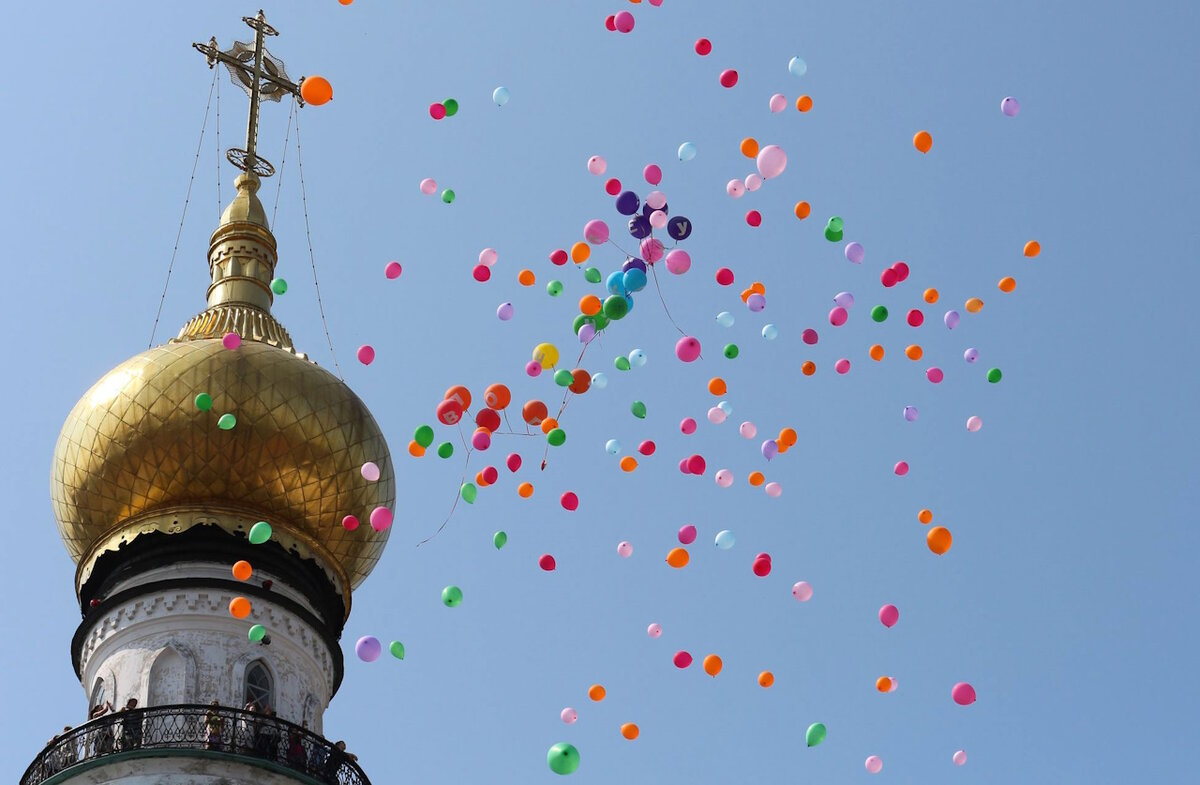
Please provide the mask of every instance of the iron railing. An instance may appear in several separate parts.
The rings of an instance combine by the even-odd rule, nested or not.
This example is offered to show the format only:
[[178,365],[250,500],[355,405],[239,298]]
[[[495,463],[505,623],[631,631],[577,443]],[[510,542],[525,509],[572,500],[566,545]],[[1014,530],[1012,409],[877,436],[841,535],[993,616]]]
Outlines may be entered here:
[[205,705],[170,705],[120,711],[97,718],[56,737],[33,761],[20,780],[20,785],[39,785],[53,776],[70,768],[110,756],[131,754],[139,750],[196,750],[218,752],[256,760],[265,760],[331,785],[371,785],[361,768],[325,738],[290,722],[243,710]]

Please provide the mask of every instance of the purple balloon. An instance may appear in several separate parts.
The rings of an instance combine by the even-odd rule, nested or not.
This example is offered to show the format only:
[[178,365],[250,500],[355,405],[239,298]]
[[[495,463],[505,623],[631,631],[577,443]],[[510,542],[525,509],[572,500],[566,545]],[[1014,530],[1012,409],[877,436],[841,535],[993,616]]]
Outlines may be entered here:
[[591,323],[585,323],[580,329],[578,336],[580,342],[586,344],[593,340],[596,334],[595,324]]
[[964,361],[970,364],[977,361],[979,356],[979,350],[973,347],[965,350],[964,353]]
[[909,422],[915,422],[918,418],[918,411],[917,407],[909,405],[911,406],[905,406],[903,412],[904,419]]
[[1013,117],[1017,116],[1020,110],[1020,104],[1014,97],[1008,96],[1003,99],[1001,103],[1001,110],[1004,115],[1009,117]]
[[622,266],[622,272],[627,272],[632,269],[638,269],[644,273],[647,272],[647,266],[643,260],[629,256]]
[[961,319],[960,313],[954,310],[948,310],[944,316],[944,323],[948,329],[954,329],[959,323]]
[[633,191],[624,191],[616,198],[615,203],[617,211],[622,215],[631,216],[637,212],[640,205],[639,197]]
[[498,318],[502,321],[507,321],[512,319],[514,314],[514,305],[510,302],[506,302],[498,306],[496,313]]
[[764,458],[770,461],[777,455],[779,450],[777,441],[773,439],[764,441],[761,446],[761,452]]
[[760,312],[766,308],[766,299],[764,295],[757,293],[753,293],[747,299],[746,304],[751,312]]
[[647,217],[640,215],[635,215],[628,221],[628,230],[630,235],[636,239],[642,239],[650,235],[652,228]]
[[373,662],[378,659],[382,651],[382,645],[378,638],[371,636],[363,636],[356,642],[355,651],[360,660],[367,662]]
[[844,254],[847,260],[855,264],[861,264],[865,257],[865,249],[859,242],[849,242],[844,249]]
[[848,292],[841,292],[834,296],[835,305],[847,309],[851,308],[854,303],[854,297],[852,293]]

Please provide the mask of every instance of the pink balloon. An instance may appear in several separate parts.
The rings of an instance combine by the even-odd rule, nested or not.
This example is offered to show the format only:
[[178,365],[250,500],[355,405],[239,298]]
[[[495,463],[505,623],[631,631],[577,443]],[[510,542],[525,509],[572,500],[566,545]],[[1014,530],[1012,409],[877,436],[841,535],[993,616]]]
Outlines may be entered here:
[[662,181],[662,170],[657,164],[648,164],[643,171],[643,176],[650,185],[656,186]]
[[787,98],[782,94],[772,94],[769,100],[769,109],[771,113],[778,113],[783,111],[787,105]]
[[477,450],[482,451],[487,450],[491,444],[491,436],[489,432],[483,429],[479,429],[472,434],[472,447]]
[[578,718],[577,710],[571,707],[566,707],[561,711],[560,716],[561,720],[566,724],[574,724]]
[[438,102],[430,103],[428,111],[431,117],[436,120],[440,120],[445,118],[447,113],[444,105]]
[[437,190],[437,181],[431,178],[426,178],[421,181],[419,187],[422,194],[429,195],[434,194]]
[[757,428],[751,421],[745,421],[739,427],[739,432],[742,437],[746,439],[753,439],[757,433]]
[[498,259],[498,252],[493,248],[488,247],[482,250],[479,255],[479,263],[488,267],[494,266]]
[[835,362],[835,371],[839,374],[845,374],[849,372],[850,368],[850,361],[846,358],[841,358]]
[[602,244],[608,241],[610,236],[610,231],[608,225],[602,220],[594,219],[586,223],[584,230],[584,236],[587,241],[594,245]]
[[696,540],[698,532],[696,527],[692,524],[686,524],[679,529],[677,534],[679,542],[684,545],[688,545],[693,543]]
[[954,764],[960,766],[964,765],[967,761],[967,755],[964,750],[960,749],[953,754],[952,759]]
[[665,257],[665,264],[668,271],[673,274],[680,275],[685,273],[690,269],[691,263],[690,255],[682,249],[676,248],[667,253]]
[[959,682],[954,685],[951,692],[952,698],[956,704],[964,706],[969,705],[975,702],[977,697],[973,686],[965,682]]
[[623,33],[629,33],[634,29],[635,21],[633,14],[627,11],[622,11],[616,14],[614,22],[617,31]]
[[522,459],[520,455],[516,453],[511,453],[506,458],[506,465],[509,470],[514,473],[519,470],[522,464]]
[[735,199],[743,196],[746,190],[745,185],[740,179],[733,179],[728,182],[726,186],[727,194]]
[[801,333],[801,338],[804,343],[808,345],[817,345],[819,338],[818,332],[811,328],[807,328]]
[[940,368],[932,367],[926,370],[926,376],[928,381],[934,384],[938,384],[942,382],[944,378],[944,373]]
[[721,424],[726,420],[727,416],[724,411],[718,407],[714,406],[709,409],[707,413],[707,419],[713,424],[717,425]]
[[894,473],[898,476],[905,476],[909,471],[909,464],[905,461],[898,461],[894,467]]
[[844,248],[844,254],[847,260],[855,264],[861,264],[865,258],[865,250],[861,243],[853,241],[847,244]]
[[682,650],[676,652],[673,658],[674,665],[680,669],[684,669],[688,667],[692,664],[693,659],[691,654]]
[[872,755],[865,759],[865,767],[868,772],[872,774],[878,774],[882,769],[883,765],[882,761],[878,756]]
[[885,627],[890,628],[895,625],[899,617],[899,612],[897,606],[890,604],[886,604],[880,608],[878,614],[879,620]]
[[763,184],[763,178],[757,174],[751,173],[745,179],[746,190],[752,192],[759,190]]
[[894,677],[889,677],[889,685],[888,692],[895,692],[898,688],[898,680]]
[[776,145],[768,145],[760,149],[756,159],[756,167],[764,179],[772,179],[783,173],[787,164],[787,156],[783,149]]
[[242,342],[241,338],[236,332],[229,332],[224,335],[222,339],[223,347],[228,350],[235,350],[239,348]]
[[683,419],[680,424],[680,429],[683,434],[688,435],[693,434],[697,428],[697,423],[695,419],[689,417]]
[[342,522],[343,528],[348,531],[353,531],[357,529],[360,524],[359,519],[353,515],[347,515],[343,517]]
[[385,267],[385,277],[390,280],[398,278],[402,272],[402,267],[400,263],[396,261],[389,261]]
[[[698,359],[701,353],[701,345],[699,340],[691,336],[684,336],[677,341],[675,348],[675,352],[679,360],[686,363],[691,363]],[[670,263],[670,257],[668,257],[668,266]]]
[[792,594],[795,599],[801,602],[807,602],[813,595],[813,589],[809,583],[805,581],[801,581],[794,584],[792,588]]
[[373,509],[370,514],[369,519],[370,524],[376,532],[381,532],[387,529],[392,525],[393,519],[393,513],[389,508],[381,506]]
[[595,154],[587,160],[587,169],[589,173],[598,176],[604,174],[607,168],[607,164],[604,158]]
[[734,475],[729,469],[720,469],[715,474],[714,478],[717,485],[722,488],[727,488],[731,487],[734,481]]
[[577,494],[568,490],[562,494],[560,498],[560,503],[563,508],[569,511],[574,511],[578,509],[579,501]]
[[617,547],[617,551],[620,557],[625,558],[629,558],[633,552],[633,545],[627,541],[621,541]]
[[357,359],[364,365],[369,365],[375,360],[375,351],[371,345],[361,345],[357,351]]
[[780,483],[776,482],[769,482],[764,486],[764,490],[767,495],[772,498],[778,498],[782,493],[782,487]]
[[848,316],[846,309],[840,306],[835,306],[829,313],[828,317],[830,324],[836,327],[842,326],[847,322]]
[[640,246],[641,257],[649,264],[653,264],[663,258],[664,252],[664,247],[661,241],[655,238],[646,238],[641,241]]
[[665,227],[667,223],[667,214],[661,210],[656,210],[651,213],[649,220],[652,227],[656,229],[661,229]]
[[662,628],[660,624],[656,623],[651,623],[647,629],[648,636],[654,639],[659,638],[662,634]]
[[525,369],[528,376],[533,377],[537,377],[543,371],[541,364],[535,360],[531,360],[526,365]]
[[360,472],[363,478],[370,482],[375,482],[379,480],[381,475],[380,467],[373,462],[366,462],[361,467]]
[[667,205],[665,194],[660,191],[655,190],[650,192],[645,199],[645,203],[649,206],[651,210],[659,210]]
[[982,426],[982,421],[980,417],[976,416],[970,416],[966,422],[966,427],[969,432],[978,432]]

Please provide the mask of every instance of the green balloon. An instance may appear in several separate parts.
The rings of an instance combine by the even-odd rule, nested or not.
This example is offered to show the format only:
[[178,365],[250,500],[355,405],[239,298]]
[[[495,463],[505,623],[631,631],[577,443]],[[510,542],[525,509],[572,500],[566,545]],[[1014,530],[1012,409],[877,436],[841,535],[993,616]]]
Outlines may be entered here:
[[725,346],[723,351],[725,358],[732,359],[738,357],[740,350],[736,344],[730,343]]
[[454,201],[456,196],[454,191],[450,189],[445,189],[442,193],[441,198],[444,203],[449,204]]
[[201,411],[207,411],[211,409],[213,401],[211,397],[208,393],[202,392],[195,397],[194,402],[197,409]]
[[618,356],[614,361],[614,365],[617,370],[624,371],[630,371],[631,365],[627,357],[623,356]]
[[288,288],[288,285],[285,279],[276,277],[270,282],[270,287],[273,293],[277,295],[281,295],[285,294]]
[[549,295],[553,297],[559,296],[564,291],[564,286],[562,282],[556,279],[547,282],[546,290]]
[[218,428],[222,430],[232,430],[236,425],[236,417],[231,413],[224,413],[218,420]]
[[434,437],[434,431],[432,427],[428,425],[422,425],[417,428],[414,433],[414,439],[421,447],[426,448],[432,445]]
[[870,313],[872,319],[876,322],[884,322],[888,317],[888,309],[882,305],[875,305],[872,309]]
[[573,383],[574,379],[572,372],[565,369],[559,369],[554,374],[553,379],[558,386],[567,387]]
[[628,313],[629,307],[628,302],[623,295],[611,295],[603,301],[603,312],[606,317],[611,320],[618,320],[624,317]]
[[644,402],[635,400],[631,405],[631,411],[634,416],[643,419],[647,416],[647,408]]
[[810,725],[806,733],[806,743],[808,747],[813,747],[818,745],[825,740],[827,733],[825,725],[818,722]]
[[454,447],[452,443],[447,441],[440,444],[437,449],[437,453],[440,458],[447,459],[453,455],[454,451]]
[[590,283],[600,283],[602,280],[602,275],[599,269],[594,267],[589,267],[584,270],[585,280]]
[[258,521],[251,528],[248,535],[248,539],[251,544],[262,544],[270,540],[272,533],[272,527],[265,521]]
[[609,318],[601,311],[592,317],[593,323],[597,332],[599,332],[609,325],[610,321]]
[[256,624],[248,629],[248,639],[252,642],[260,642],[266,635],[266,628],[260,624]]
[[576,771],[580,764],[580,756],[578,750],[572,745],[568,743],[557,743],[550,748],[547,755],[547,762],[550,769],[555,773],[561,775],[568,775]]
[[842,240],[844,226],[843,221],[840,217],[834,216],[829,219],[824,231],[826,239],[831,242],[838,242]]
[[592,321],[592,318],[580,313],[573,321],[573,329],[576,335],[577,335],[584,325]]
[[460,107],[458,103],[454,98],[449,98],[442,102],[447,117],[455,115]]
[[547,435],[547,441],[552,446],[560,446],[565,443],[566,437],[565,431],[560,428],[553,428]]
[[477,487],[472,483],[468,482],[461,485],[460,491],[462,499],[469,504],[473,504],[477,496]]
[[507,542],[508,536],[503,530],[500,530],[495,533],[493,537],[493,544],[497,550],[502,549]]
[[449,585],[442,590],[442,603],[448,607],[455,607],[461,604],[463,597],[463,593],[461,589],[454,585]]
[[1002,371],[998,368],[990,368],[987,373],[987,381],[990,383],[998,383],[1002,377]]
[[396,659],[403,660],[405,656],[405,652],[404,645],[399,641],[392,641],[389,645],[389,651]]

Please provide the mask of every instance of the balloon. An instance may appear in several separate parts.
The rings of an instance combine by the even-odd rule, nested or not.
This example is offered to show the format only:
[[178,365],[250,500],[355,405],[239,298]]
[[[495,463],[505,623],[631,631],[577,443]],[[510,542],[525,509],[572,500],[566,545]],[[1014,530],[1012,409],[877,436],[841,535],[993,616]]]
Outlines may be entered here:
[[976,416],[970,416],[966,422],[966,427],[969,432],[978,432],[982,426],[982,421],[980,417]]
[[487,450],[491,444],[491,437],[490,433],[487,429],[479,428],[472,435],[472,447],[477,450],[482,451]]
[[957,311],[953,310],[950,310],[945,313],[944,319],[945,326],[949,329],[954,329],[959,324],[961,317]]
[[300,84],[301,97],[304,102],[316,106],[323,105],[332,99],[333,93],[331,84],[321,76],[313,75],[301,79]]
[[685,669],[691,665],[693,661],[692,655],[690,653],[681,650],[676,652],[673,657],[673,664],[679,669]]
[[772,95],[769,100],[769,111],[772,113],[777,113],[781,112],[786,108],[787,100],[785,96],[777,93]]
[[867,758],[865,762],[865,767],[868,772],[872,774],[878,774],[882,769],[882,761],[878,756],[872,755]]
[[445,116],[449,117],[456,115],[459,108],[459,103],[454,98],[449,98],[441,102],[445,110]]
[[502,549],[507,542],[508,537],[506,531],[500,530],[493,535],[493,545],[497,550]]
[[882,271],[880,278],[881,284],[886,288],[890,288],[896,285],[899,281],[898,275],[896,273],[892,268],[887,268]]
[[633,14],[627,11],[621,11],[615,15],[615,26],[617,31],[623,33],[628,33],[632,31],[634,27],[635,21]]
[[584,229],[584,236],[588,243],[595,244],[602,244],[608,241],[610,234],[609,226],[604,221],[597,219],[593,219],[586,223]]
[[733,179],[727,182],[726,188],[727,194],[735,199],[743,196],[746,190],[745,185],[740,179]]
[[606,690],[601,684],[592,684],[588,690],[588,696],[592,701],[597,702],[603,701],[606,696]]
[[766,577],[770,573],[772,565],[770,558],[763,555],[756,558],[752,564],[752,570],[755,575],[759,577]]
[[916,149],[923,154],[928,153],[932,145],[932,138],[929,132],[923,130],[916,133],[913,138],[913,144]]
[[533,349],[532,360],[536,362],[544,368],[556,366],[559,358],[559,353],[557,349],[553,344],[547,343],[540,343]]
[[721,401],[717,403],[717,407],[728,416],[731,415],[733,410],[731,405],[726,401]]
[[672,549],[668,554],[666,558],[668,565],[676,569],[680,569],[686,566],[690,560],[690,556],[687,550],[683,548],[678,547]]
[[871,318],[876,322],[880,323],[885,321],[888,317],[888,309],[882,305],[875,305],[871,311]]
[[247,617],[251,612],[252,608],[250,602],[247,598],[238,596],[231,600],[229,604],[229,612],[234,618],[243,619]]
[[727,328],[732,326],[735,321],[735,317],[729,311],[723,311],[716,316],[716,320],[719,325]]
[[808,112],[813,107],[813,101],[811,97],[807,95],[802,95],[797,98],[796,105],[797,110],[803,113]]
[[656,447],[655,443],[651,440],[643,440],[638,447],[638,452],[647,456],[654,454]]
[[697,425],[696,421],[692,418],[688,417],[681,420],[680,427],[681,432],[686,435],[690,435],[696,431]]
[[647,408],[644,402],[634,400],[631,405],[631,413],[636,417],[643,420],[647,415]]
[[633,552],[633,545],[627,541],[623,541],[618,544],[617,551],[619,556],[623,558],[629,558]]
[[621,726],[620,730],[623,737],[628,740],[633,740],[637,738],[640,732],[638,726],[633,723],[626,723]]
[[690,269],[691,263],[691,257],[687,252],[677,248],[672,250],[666,254],[665,263],[668,271],[674,274],[678,275],[686,273]]
[[716,677],[721,671],[723,667],[723,661],[718,655],[710,654],[703,659],[703,668],[706,673],[712,677]]
[[653,623],[648,626],[647,631],[648,636],[654,639],[659,638],[662,634],[662,628],[660,624],[656,623]]
[[518,485],[518,495],[522,498],[528,498],[532,496],[534,489],[532,483],[525,482]]
[[222,344],[225,349],[230,350],[235,350],[241,346],[241,336],[234,332],[225,333],[222,339]]
[[779,176],[786,169],[787,161],[787,156],[784,150],[776,145],[767,145],[757,152],[756,167],[763,178],[768,180]]
[[706,469],[706,460],[701,456],[693,453],[687,460],[689,471],[692,474],[699,475],[703,475]]
[[933,304],[937,302],[939,298],[939,293],[937,289],[933,288],[927,288],[923,294],[923,298],[926,303]]
[[998,368],[992,368],[988,370],[986,377],[988,382],[994,384],[999,382],[1002,377],[1002,371]]
[[748,476],[748,481],[751,486],[756,487],[760,486],[765,480],[765,478],[761,472],[755,471]]
[[453,455],[454,447],[452,443],[447,441],[440,444],[437,449],[438,456],[443,459],[448,459]]
[[766,308],[766,300],[765,296],[759,293],[752,293],[746,300],[746,304],[749,310],[756,313],[760,312]]
[[490,268],[482,264],[479,264],[474,267],[472,271],[473,278],[478,282],[485,282],[490,280],[491,274]]
[[801,581],[794,584],[792,588],[792,594],[795,599],[802,602],[807,602],[813,596],[813,590],[810,584],[804,581]]
[[818,722],[810,725],[806,732],[806,743],[808,747],[813,747],[822,743],[825,739],[827,735],[827,731],[825,725]]
[[628,216],[634,215],[638,210],[640,206],[640,201],[637,195],[631,191],[624,191],[616,198],[615,205],[617,210],[620,214]]
[[744,157],[750,158],[752,159],[756,157],[759,151],[759,145],[756,139],[749,137],[745,137],[740,144],[740,151]]
[[355,645],[355,652],[359,659],[365,662],[373,662],[377,660],[382,652],[382,646],[380,641],[375,636],[364,636],[359,638]]
[[568,775],[576,771],[580,764],[580,756],[578,751],[573,745],[566,743],[559,743],[551,746],[547,754],[547,762],[550,770],[559,775]]
[[421,446],[426,448],[431,445],[434,437],[434,433],[433,428],[427,425],[422,425],[417,428],[414,433],[414,440]]
[[510,99],[510,92],[508,88],[500,85],[499,87],[495,88],[492,95],[493,102],[499,107],[506,105]]
[[556,563],[554,557],[549,554],[544,554],[539,557],[538,563],[540,568],[544,571],[554,571],[556,567]]
[[389,508],[382,506],[378,506],[372,510],[369,516],[369,523],[376,532],[381,532],[389,528],[393,521],[393,514]]
[[905,461],[898,461],[894,467],[894,473],[898,476],[904,476],[908,474],[909,470],[909,464]]
[[686,524],[678,530],[677,536],[680,543],[686,545],[692,544],[695,540],[697,536],[697,528],[692,524]]
[[734,481],[734,477],[731,471],[727,469],[721,469],[716,472],[714,479],[717,485],[722,488],[726,488],[731,487]]
[[565,369],[559,369],[554,375],[554,380],[557,385],[563,387],[569,386],[573,382],[573,377],[570,371]]
[[456,197],[455,192],[451,189],[443,189],[441,196],[442,201],[447,204],[453,203]]
[[734,273],[728,268],[719,268],[715,275],[715,279],[718,284],[722,286],[730,286],[734,281]]
[[248,535],[248,541],[252,544],[256,545],[266,543],[271,537],[273,532],[270,524],[265,521],[258,521],[250,529]]
[[628,358],[622,355],[615,358],[614,361],[614,366],[617,370],[626,371],[630,370],[631,368]]
[[579,501],[577,494],[568,490],[560,496],[560,503],[563,508],[568,511],[574,511],[578,509]]
[[730,343],[725,346],[723,350],[724,356],[728,359],[734,359],[739,355],[740,351],[736,344]]
[[899,617],[899,612],[897,606],[890,604],[886,604],[880,608],[878,615],[880,621],[885,627],[890,628],[895,625]]
[[[1010,96],[1003,98],[1000,107],[1003,114],[1008,117],[1013,117],[1017,116],[1020,110],[1020,104],[1016,98]],[[965,761],[965,752],[964,754],[964,763]]]
[[605,159],[597,154],[589,158],[587,162],[587,169],[589,173],[597,176],[602,175],[606,171],[607,165]]
[[1040,243],[1034,240],[1030,240],[1025,245],[1023,251],[1024,256],[1031,258],[1038,256],[1040,252]]
[[598,389],[602,389],[606,388],[608,382],[607,377],[603,372],[598,372],[592,375],[591,380],[592,387]]
[[561,720],[566,724],[572,724],[576,722],[578,718],[578,713],[574,708],[566,707],[561,711],[560,716]]
[[971,684],[964,682],[959,682],[952,687],[951,696],[956,704],[964,706],[972,704],[976,701],[976,692]]
[[199,411],[207,411],[211,409],[213,402],[212,397],[207,393],[202,392],[197,395],[194,400],[194,404]]
[[370,365],[375,358],[375,350],[369,345],[361,345],[357,351],[357,359],[364,365]]
[[564,429],[559,428],[552,428],[547,433],[547,441],[550,446],[562,446],[565,442],[566,437]]
[[288,285],[285,279],[281,278],[274,278],[270,283],[270,288],[275,295],[282,295],[286,293]]
[[798,77],[803,76],[807,70],[807,65],[805,61],[798,56],[793,56],[788,63],[788,70],[791,75]]
[[518,281],[521,285],[526,287],[534,285],[536,282],[536,277],[532,270],[524,269],[518,273]]
[[421,192],[426,195],[432,195],[437,189],[437,185],[436,180],[429,178],[425,178],[420,183],[419,187]]
[[869,350],[869,356],[876,361],[881,361],[885,355],[884,348],[878,344],[873,344]]
[[959,749],[952,755],[952,760],[955,765],[962,766],[967,762],[967,755],[964,750]]
[[244,581],[249,579],[253,572],[252,567],[248,561],[242,560],[238,560],[232,567],[232,574],[237,580]]
[[952,542],[952,537],[950,531],[944,527],[937,526],[930,529],[927,534],[927,545],[932,552],[938,555],[943,555],[951,548]]
[[1016,287],[1016,282],[1014,277],[1004,277],[998,283],[998,289],[1005,293],[1010,293],[1014,291]]
[[692,363],[700,357],[701,349],[701,345],[699,340],[691,336],[685,336],[678,340],[675,347],[675,352],[679,360],[686,363]]
[[439,422],[445,425],[455,425],[461,420],[463,413],[463,408],[459,401],[452,399],[446,399],[439,403],[436,409],[436,416]]
[[628,357],[631,366],[637,368],[644,367],[648,360],[647,356],[644,350],[640,349],[635,349],[629,352]]
[[260,624],[255,624],[248,629],[248,639],[252,642],[261,642],[266,636],[266,628]]
[[442,603],[447,607],[456,607],[461,604],[463,597],[463,592],[458,586],[450,585],[444,588],[441,594]]
[[979,356],[979,352],[977,348],[972,347],[964,350],[964,361],[971,364],[977,361]]
[[644,167],[643,176],[650,185],[656,186],[661,182],[662,176],[661,168],[655,164],[649,164]]
[[801,372],[807,376],[812,376],[816,371],[816,366],[814,362],[810,361],[806,361],[801,364]]
[[983,301],[979,298],[974,297],[968,299],[965,304],[965,307],[968,312],[973,314],[981,311],[984,305]]
[[727,69],[722,71],[719,77],[719,81],[722,87],[731,88],[737,84],[738,78],[738,71],[731,69]]
[[760,687],[765,688],[771,687],[775,683],[775,678],[772,672],[768,671],[761,671],[757,680]]
[[834,366],[835,370],[838,374],[845,374],[849,372],[851,364],[848,358],[841,358],[836,361]]
[[914,422],[918,419],[919,413],[917,407],[909,405],[904,407],[903,412],[904,419],[909,422]]
[[679,147],[677,153],[678,157],[681,162],[685,162],[694,159],[698,151],[696,145],[691,142],[684,142]]
[[663,258],[664,249],[663,244],[659,240],[652,238],[646,238],[641,241],[640,246],[641,255],[647,263],[652,264]]
[[751,210],[746,213],[745,219],[747,224],[752,227],[757,227],[761,225],[762,219],[761,213],[757,210]]
[[828,317],[830,324],[836,327],[844,325],[848,319],[848,313],[844,307],[836,306],[830,310]]
[[924,321],[924,314],[918,309],[910,309],[906,315],[906,320],[909,326],[914,327],[918,327],[922,325]]

